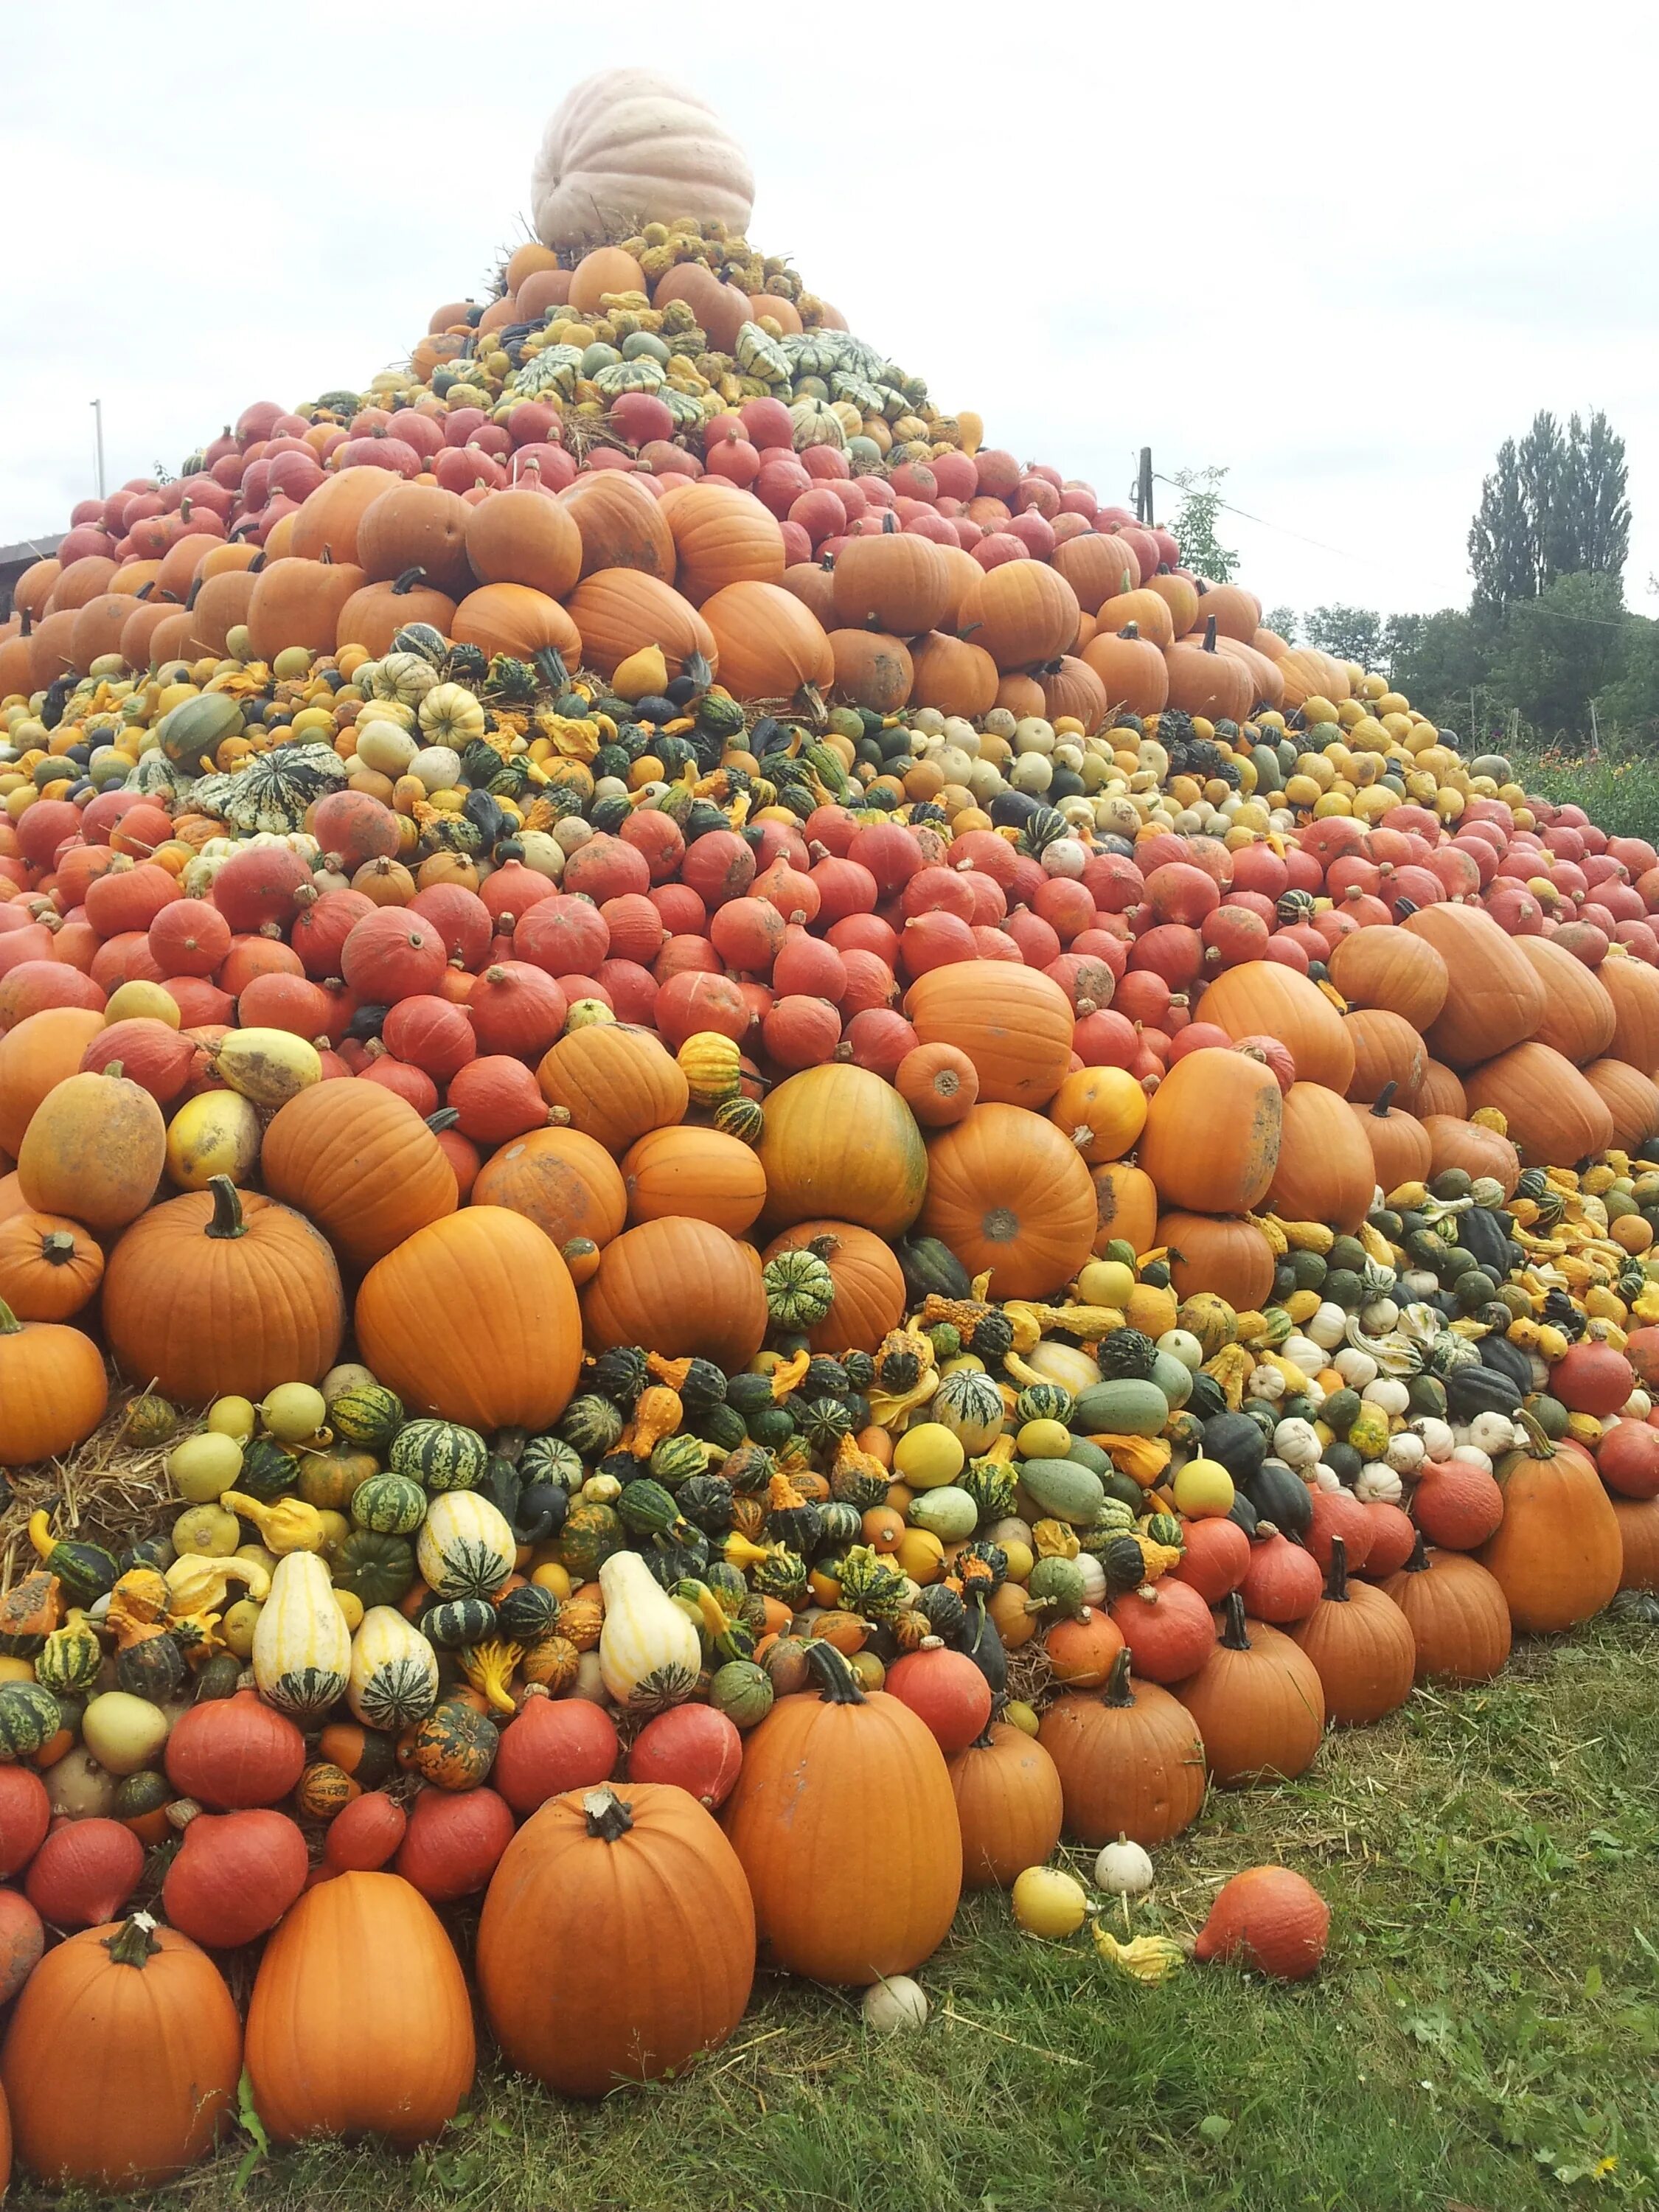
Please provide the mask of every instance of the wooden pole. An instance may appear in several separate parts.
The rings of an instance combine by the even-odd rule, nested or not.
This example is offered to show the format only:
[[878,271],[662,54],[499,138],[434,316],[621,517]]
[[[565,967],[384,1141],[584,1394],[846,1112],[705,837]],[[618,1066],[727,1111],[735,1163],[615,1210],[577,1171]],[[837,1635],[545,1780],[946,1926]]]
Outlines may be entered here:
[[1140,451],[1136,495],[1137,519],[1141,525],[1149,529],[1154,526],[1153,486],[1152,452],[1150,447],[1143,447]]

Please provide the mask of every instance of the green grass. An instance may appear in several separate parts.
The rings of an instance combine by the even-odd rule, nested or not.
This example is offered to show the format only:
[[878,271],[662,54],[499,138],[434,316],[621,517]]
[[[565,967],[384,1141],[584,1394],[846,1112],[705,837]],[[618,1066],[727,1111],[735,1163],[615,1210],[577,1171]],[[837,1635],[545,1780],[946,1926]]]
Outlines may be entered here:
[[1583,808],[1592,821],[1610,835],[1653,838],[1659,830],[1659,756],[1648,752],[1604,751],[1595,761],[1552,749],[1538,752],[1523,747],[1512,756],[1518,778],[1526,788],[1559,803],[1573,803]]
[[[467,2120],[410,2164],[363,2148],[320,2148],[254,2164],[236,2198],[240,2143],[162,2204],[246,2204],[258,2212],[471,2212],[702,2211],[866,2212],[1032,2212],[1059,2204],[1134,2212],[1301,2212],[1301,2208],[1503,2212],[1659,2195],[1659,1638],[1608,1625],[1565,1643],[1526,1648],[1497,1685],[1458,1694],[1419,1694],[1389,1723],[1328,1739],[1310,1778],[1269,1792],[1214,1796],[1196,1828],[1158,1855],[1158,1899],[1139,1925],[1191,1932],[1219,1880],[1245,1865],[1279,1857],[1313,1877],[1334,1906],[1332,1951],[1318,1980],[1291,1990],[1192,1966],[1153,1990],[1126,1982],[1098,1960],[1085,1936],[1056,1947],[1019,1936],[1000,1895],[973,1901],[924,1975],[934,2017],[917,2039],[870,2039],[848,2000],[766,1981],[733,2042],[677,2084],[617,2094],[595,2110],[564,2105],[487,2065]],[[54,2202],[17,2187],[14,2203]]]

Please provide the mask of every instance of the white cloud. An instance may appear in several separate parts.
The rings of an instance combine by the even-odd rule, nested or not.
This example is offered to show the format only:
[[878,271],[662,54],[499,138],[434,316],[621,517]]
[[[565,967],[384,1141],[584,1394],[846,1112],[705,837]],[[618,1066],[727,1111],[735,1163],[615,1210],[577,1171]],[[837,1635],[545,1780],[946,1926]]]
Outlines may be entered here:
[[256,396],[289,402],[367,376],[412,344],[438,301],[477,290],[499,246],[515,239],[541,124],[573,82],[596,68],[645,59],[703,90],[744,141],[759,180],[754,233],[950,404],[976,408],[992,441],[1123,495],[1144,443],[1160,467],[1225,463],[1229,497],[1265,523],[1225,519],[1264,600],[1427,608],[1466,598],[1466,528],[1496,447],[1538,410],[1605,409],[1627,441],[1636,524],[1626,592],[1638,608],[1659,559],[1659,237],[1642,92],[1651,74],[1650,10],[1607,0],[1572,26],[1532,1],[1339,10],[1279,0],[1158,12],[1052,5],[970,7],[882,23],[751,15],[717,32],[705,15],[647,4],[591,24],[514,0],[478,15],[415,0],[371,23],[319,4],[230,9],[160,3],[142,10],[100,3],[8,19],[4,166],[10,222],[0,280],[0,541],[58,525],[92,488],[91,397],[103,398],[111,483],[180,457]]

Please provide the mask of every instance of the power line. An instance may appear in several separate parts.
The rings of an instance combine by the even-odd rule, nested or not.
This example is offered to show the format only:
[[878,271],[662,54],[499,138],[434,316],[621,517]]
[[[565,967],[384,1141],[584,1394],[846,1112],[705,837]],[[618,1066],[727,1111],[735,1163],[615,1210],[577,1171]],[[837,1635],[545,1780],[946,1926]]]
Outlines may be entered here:
[[[1238,507],[1218,496],[1215,503],[1223,511],[1307,544],[1347,560],[1364,560],[1347,550],[1340,548],[1273,523],[1250,512]],[[1155,480],[1184,493],[1192,489],[1176,479],[1154,471]]]

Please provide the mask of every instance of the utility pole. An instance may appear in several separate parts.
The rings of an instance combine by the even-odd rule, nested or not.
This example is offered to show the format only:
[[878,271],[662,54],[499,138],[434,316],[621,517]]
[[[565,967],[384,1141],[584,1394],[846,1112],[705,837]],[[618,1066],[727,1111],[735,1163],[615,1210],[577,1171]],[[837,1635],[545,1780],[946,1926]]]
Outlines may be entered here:
[[101,501],[106,495],[106,477],[101,402],[101,398],[94,398],[89,403],[94,414],[96,479],[98,494]]
[[1152,464],[1151,447],[1143,447],[1140,451],[1136,493],[1137,520],[1141,526],[1149,529],[1154,526]]

